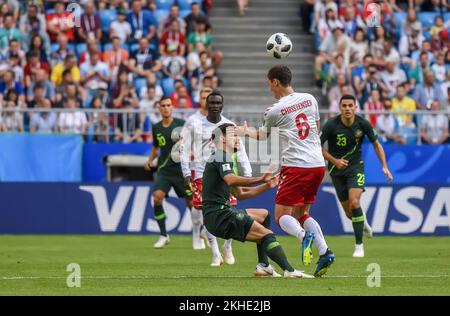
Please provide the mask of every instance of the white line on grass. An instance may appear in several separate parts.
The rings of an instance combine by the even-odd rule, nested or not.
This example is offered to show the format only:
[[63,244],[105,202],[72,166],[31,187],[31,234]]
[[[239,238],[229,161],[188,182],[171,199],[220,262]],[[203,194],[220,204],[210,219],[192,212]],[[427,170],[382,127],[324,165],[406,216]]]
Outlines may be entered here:
[[[131,276],[91,276],[81,276],[82,279],[102,279],[106,280],[110,279],[133,280],[149,280],[156,279],[154,280],[169,279],[167,280],[174,279],[226,279],[241,278],[252,279],[258,277],[248,276],[231,276],[227,275],[221,276],[147,276],[143,275]],[[17,280],[25,280],[60,279],[65,279],[68,277],[50,276],[0,276],[0,281]],[[427,279],[450,278],[450,275],[385,275],[381,278],[416,279]],[[327,279],[338,279],[367,278],[367,275],[331,275],[323,278]]]

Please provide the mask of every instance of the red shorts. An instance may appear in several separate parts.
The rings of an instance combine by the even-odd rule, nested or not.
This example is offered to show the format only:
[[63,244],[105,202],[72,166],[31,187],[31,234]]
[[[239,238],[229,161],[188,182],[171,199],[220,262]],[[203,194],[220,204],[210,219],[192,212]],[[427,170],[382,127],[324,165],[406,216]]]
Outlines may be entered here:
[[[202,178],[194,180],[193,185],[193,206],[197,209],[201,210],[202,208]],[[229,201],[230,205],[237,205],[237,199],[232,195],[230,195]]]
[[306,204],[314,204],[319,187],[325,174],[325,167],[310,168],[290,167],[282,167],[280,174],[280,182],[276,197],[276,204],[288,206],[302,206]]

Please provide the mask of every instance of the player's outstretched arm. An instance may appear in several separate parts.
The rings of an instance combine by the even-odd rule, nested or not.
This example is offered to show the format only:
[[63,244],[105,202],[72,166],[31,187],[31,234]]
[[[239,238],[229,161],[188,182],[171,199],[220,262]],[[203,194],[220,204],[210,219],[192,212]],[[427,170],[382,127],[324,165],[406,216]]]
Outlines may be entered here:
[[266,191],[276,187],[278,185],[279,181],[279,175],[275,175],[269,182],[259,185],[255,187],[232,187],[232,193],[238,200],[242,200],[252,198],[257,196],[265,192]]
[[238,126],[237,128],[237,132],[238,136],[246,136],[255,139],[259,140],[263,140],[267,139],[268,135],[269,134],[265,131],[261,129],[257,129],[253,127],[249,127],[246,120],[245,122],[244,120],[244,125],[242,126]]
[[150,170],[153,166],[153,161],[158,155],[158,147],[154,146],[153,146],[150,154],[148,158],[146,163],[145,163],[144,167],[146,170]]
[[233,187],[248,186],[261,183],[266,183],[270,181],[271,181],[274,176],[272,174],[276,166],[272,165],[271,165],[267,171],[262,176],[258,177],[244,177],[236,175],[233,173],[226,174],[223,178],[227,185]]
[[379,159],[382,165],[382,171],[387,178],[389,183],[390,183],[393,181],[393,177],[390,171],[389,171],[384,150],[382,146],[378,140],[377,140],[372,143],[372,144]]

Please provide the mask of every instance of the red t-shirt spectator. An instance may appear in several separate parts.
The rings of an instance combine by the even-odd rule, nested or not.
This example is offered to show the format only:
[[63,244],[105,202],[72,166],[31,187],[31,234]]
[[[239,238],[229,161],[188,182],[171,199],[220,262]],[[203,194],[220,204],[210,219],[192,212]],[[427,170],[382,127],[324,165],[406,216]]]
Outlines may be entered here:
[[[169,97],[172,101],[172,104],[174,108],[178,108],[178,100],[180,95],[176,92],[172,92],[169,96]],[[191,98],[187,92],[187,90],[186,89],[186,93],[181,92],[185,95],[182,95],[187,99],[188,107],[189,108],[194,108],[194,106]]]
[[38,64],[32,66],[31,64],[27,63],[24,69],[24,75],[27,76],[33,76],[32,71],[32,69],[41,69],[45,71],[48,75],[50,73],[50,69],[48,63],[40,61]]
[[[67,28],[63,33],[68,37],[69,41],[73,41],[74,39],[73,24],[73,17],[71,13],[69,12],[63,12],[63,13],[59,15],[55,13],[48,14],[46,18],[48,24],[53,26],[56,30],[60,30],[62,27]],[[57,40],[57,34],[52,32],[49,29],[48,33],[52,42],[56,42]]]
[[181,48],[182,46],[183,48],[186,44],[186,39],[185,35],[180,32],[176,33],[169,32],[165,32],[162,36],[160,42],[161,45],[164,45],[164,50],[165,54],[169,54],[168,50],[168,46],[172,44],[177,45],[178,49],[178,55],[182,55]]

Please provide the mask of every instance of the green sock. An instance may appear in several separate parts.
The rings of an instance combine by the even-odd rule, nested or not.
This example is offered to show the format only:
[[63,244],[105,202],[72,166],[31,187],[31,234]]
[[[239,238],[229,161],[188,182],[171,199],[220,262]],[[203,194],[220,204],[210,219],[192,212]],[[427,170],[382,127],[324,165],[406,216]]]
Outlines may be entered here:
[[352,210],[352,221],[355,237],[356,244],[362,244],[363,242],[363,238],[364,220],[364,216],[361,207]]
[[[264,247],[263,248],[262,241],[261,243],[257,243],[258,262],[258,263],[263,264],[267,267],[269,264],[267,254]],[[262,224],[264,227],[269,228],[270,224],[270,214],[267,215],[269,216],[267,216]]]
[[270,259],[277,263],[283,271],[287,271],[291,272],[295,270],[288,261],[283,249],[279,243],[276,239],[275,235],[273,233],[267,235],[262,238],[261,245],[265,250]]
[[165,218],[166,218],[162,205],[154,205],[154,212],[155,216],[154,216],[157,222],[160,229],[160,234],[163,236],[167,236],[167,233],[165,223]]

